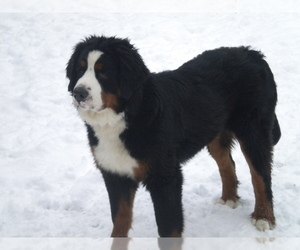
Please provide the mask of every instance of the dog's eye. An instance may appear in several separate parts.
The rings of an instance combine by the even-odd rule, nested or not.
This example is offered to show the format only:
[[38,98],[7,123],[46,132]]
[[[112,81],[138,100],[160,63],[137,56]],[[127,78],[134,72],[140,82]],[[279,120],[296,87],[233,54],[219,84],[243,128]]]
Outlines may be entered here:
[[99,71],[103,70],[104,65],[102,63],[98,63],[96,64],[95,65],[95,71]]

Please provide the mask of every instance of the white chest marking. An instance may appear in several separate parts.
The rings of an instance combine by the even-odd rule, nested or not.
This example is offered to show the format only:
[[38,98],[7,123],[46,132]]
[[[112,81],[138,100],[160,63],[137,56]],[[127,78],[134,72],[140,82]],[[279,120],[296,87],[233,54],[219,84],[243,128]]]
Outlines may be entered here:
[[108,125],[102,126],[93,126],[97,137],[99,138],[99,144],[93,149],[93,153],[96,160],[102,169],[121,175],[130,177],[134,179],[134,168],[138,167],[138,163],[135,159],[131,157],[129,153],[120,139],[119,136],[125,129],[125,123],[123,119],[121,119],[112,126]]

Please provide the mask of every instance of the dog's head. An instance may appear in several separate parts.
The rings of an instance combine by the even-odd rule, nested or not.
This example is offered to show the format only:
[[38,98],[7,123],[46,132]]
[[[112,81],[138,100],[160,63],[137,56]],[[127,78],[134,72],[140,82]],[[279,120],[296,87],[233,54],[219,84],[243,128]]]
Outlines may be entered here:
[[135,92],[139,89],[149,72],[140,56],[134,46],[126,39],[121,39],[113,37],[101,37],[91,36],[76,45],[73,53],[66,67],[67,76],[70,80],[68,90],[72,94],[75,107],[81,112],[100,113],[105,110],[109,109],[117,113],[122,112],[124,108],[123,104],[129,102]]

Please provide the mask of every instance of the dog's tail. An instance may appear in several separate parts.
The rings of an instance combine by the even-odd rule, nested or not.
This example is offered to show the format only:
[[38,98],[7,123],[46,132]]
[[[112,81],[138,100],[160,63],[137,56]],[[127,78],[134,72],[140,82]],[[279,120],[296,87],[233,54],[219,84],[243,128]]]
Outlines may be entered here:
[[274,123],[272,131],[273,145],[276,145],[280,139],[281,135],[281,131],[278,121],[276,114],[275,115]]

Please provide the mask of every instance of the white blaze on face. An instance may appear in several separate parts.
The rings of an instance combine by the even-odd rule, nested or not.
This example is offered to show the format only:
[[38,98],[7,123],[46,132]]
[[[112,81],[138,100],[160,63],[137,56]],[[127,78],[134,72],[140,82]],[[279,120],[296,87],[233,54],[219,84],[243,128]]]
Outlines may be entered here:
[[77,87],[84,87],[89,93],[89,95],[85,101],[78,104],[77,102],[74,98],[74,103],[78,108],[78,105],[83,109],[86,110],[100,111],[102,109],[103,105],[101,94],[102,90],[100,84],[97,79],[95,73],[94,67],[96,62],[100,58],[103,53],[100,51],[92,51],[88,53],[87,62],[87,68],[84,74],[77,82],[74,89]]
[[84,74],[77,82],[74,88],[81,87],[85,88],[89,94],[85,101],[78,103],[73,97],[73,102],[78,111],[79,116],[87,123],[93,126],[98,126],[103,127],[107,125],[114,126],[123,120],[124,113],[118,114],[110,108],[104,108],[103,101],[101,95],[102,89],[96,77],[94,67],[97,61],[103,54],[103,52],[94,50],[94,51],[89,52],[87,59],[87,66],[86,70]]

